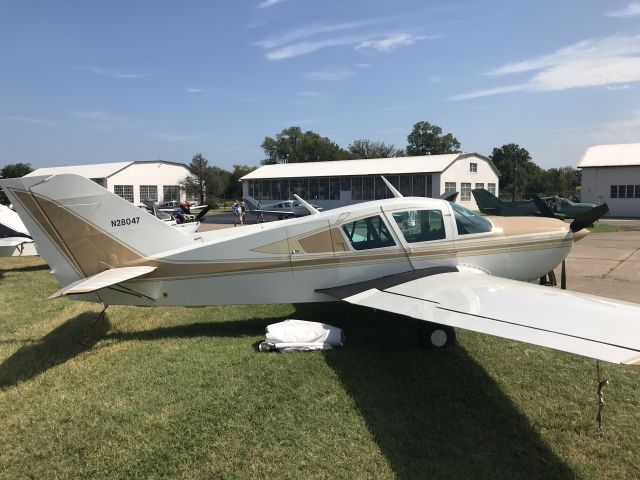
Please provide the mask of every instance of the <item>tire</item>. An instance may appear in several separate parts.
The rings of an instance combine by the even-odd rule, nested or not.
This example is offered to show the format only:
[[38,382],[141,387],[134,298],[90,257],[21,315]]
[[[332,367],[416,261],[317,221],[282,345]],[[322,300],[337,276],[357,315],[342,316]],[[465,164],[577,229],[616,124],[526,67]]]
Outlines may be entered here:
[[454,328],[429,322],[419,321],[417,328],[417,338],[419,347],[430,349],[439,349],[451,347],[456,344],[456,336]]

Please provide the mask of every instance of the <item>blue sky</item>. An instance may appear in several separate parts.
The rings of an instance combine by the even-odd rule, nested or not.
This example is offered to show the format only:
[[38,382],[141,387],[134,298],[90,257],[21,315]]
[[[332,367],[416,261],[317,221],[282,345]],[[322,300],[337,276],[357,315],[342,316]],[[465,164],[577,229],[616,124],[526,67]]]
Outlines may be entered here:
[[189,162],[193,154],[201,151],[211,164],[230,169],[234,163],[257,165],[263,157],[261,141],[292,125],[315,131],[345,147],[356,138],[369,138],[403,147],[414,122],[425,120],[439,125],[462,141],[462,150],[490,154],[494,147],[513,142],[528,149],[537,163],[544,167],[575,165],[588,145],[640,142],[640,1],[526,1],[312,0],[192,1],[174,2],[99,0],[59,1],[0,0],[0,164],[27,162],[39,166],[151,159]]

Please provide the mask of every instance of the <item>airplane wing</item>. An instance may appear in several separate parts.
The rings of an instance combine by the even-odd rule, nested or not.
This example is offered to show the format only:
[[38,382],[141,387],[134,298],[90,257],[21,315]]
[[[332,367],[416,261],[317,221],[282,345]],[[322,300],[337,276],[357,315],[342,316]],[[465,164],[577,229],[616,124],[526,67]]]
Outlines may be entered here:
[[21,245],[27,243],[33,243],[33,240],[31,238],[21,237],[6,237],[4,238],[0,238],[0,246],[7,247],[13,247]]
[[492,276],[450,267],[440,267],[409,272],[360,283],[325,289],[319,291],[351,303],[407,316],[420,320],[466,329],[504,338],[526,342],[614,363],[640,364],[640,305]]
[[74,282],[59,290],[48,298],[51,299],[66,295],[87,293],[96,291],[146,274],[154,271],[157,267],[145,266],[131,267],[113,268]]
[[289,216],[295,216],[295,212],[292,210],[277,210],[255,209],[256,210],[251,210],[250,209],[251,213],[258,214],[263,213],[261,214],[268,215],[275,215],[284,217]]

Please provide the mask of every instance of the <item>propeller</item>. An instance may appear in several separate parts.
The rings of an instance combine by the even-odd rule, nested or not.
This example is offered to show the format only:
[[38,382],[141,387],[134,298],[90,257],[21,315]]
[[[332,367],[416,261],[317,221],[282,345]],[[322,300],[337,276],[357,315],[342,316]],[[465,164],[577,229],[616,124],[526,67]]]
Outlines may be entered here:
[[537,194],[532,194],[532,199],[534,203],[543,217],[556,218],[556,215],[546,202],[540,198]]
[[608,204],[604,203],[604,204],[597,206],[578,217],[570,224],[571,231],[575,233],[591,225],[596,221],[606,214],[609,210]]

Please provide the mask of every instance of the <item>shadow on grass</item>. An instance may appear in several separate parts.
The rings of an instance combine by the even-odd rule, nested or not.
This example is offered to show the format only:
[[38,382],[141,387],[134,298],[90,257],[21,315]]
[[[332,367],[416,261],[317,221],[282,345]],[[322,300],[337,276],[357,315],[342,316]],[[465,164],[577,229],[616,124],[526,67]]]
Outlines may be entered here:
[[286,318],[291,318],[291,315],[286,317],[279,317],[243,319],[218,322],[199,322],[173,326],[169,327],[162,327],[139,331],[110,331],[103,338],[107,340],[125,341],[130,340],[154,340],[166,338],[190,338],[207,336],[212,337],[238,337],[264,335],[265,331],[267,325],[282,321]]
[[51,269],[48,264],[40,264],[38,265],[33,265],[25,266],[10,268],[0,268],[0,279],[2,279],[6,273],[14,273],[31,272]]
[[369,429],[398,478],[472,478],[476,479],[523,478],[530,479],[575,478],[575,474],[547,446],[516,407],[487,373],[460,347],[439,351],[422,350],[416,347],[414,322],[344,305],[311,308],[302,304],[296,313],[300,319],[322,321],[331,318],[331,323],[344,328],[347,348],[328,351],[325,356],[328,365],[336,372],[348,394],[352,397]]
[[15,385],[23,381],[29,380],[51,368],[64,363],[81,353],[92,348],[101,337],[96,334],[92,335],[87,342],[83,342],[83,337],[88,328],[92,325],[96,318],[96,312],[86,312],[70,319],[53,330],[36,342],[20,348],[0,365],[0,388],[7,388]]

